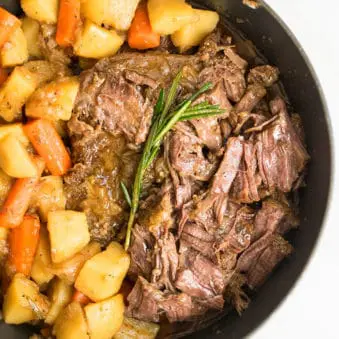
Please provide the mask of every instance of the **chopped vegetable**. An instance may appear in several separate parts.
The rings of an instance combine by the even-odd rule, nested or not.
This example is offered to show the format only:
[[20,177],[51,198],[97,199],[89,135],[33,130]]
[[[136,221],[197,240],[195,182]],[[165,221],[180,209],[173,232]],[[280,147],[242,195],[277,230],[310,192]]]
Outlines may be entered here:
[[142,50],[147,49],[154,48],[160,45],[160,34],[154,32],[151,26],[148,15],[147,4],[143,1],[138,7],[135,13],[135,15],[128,33],[128,43],[131,48]]
[[37,285],[22,274],[18,273],[14,277],[4,297],[3,311],[4,321],[9,324],[20,324],[34,320],[44,319],[49,309],[49,302],[47,297],[39,293],[39,289]]
[[55,79],[59,77],[67,76],[71,75],[71,73],[67,66],[60,63],[52,62],[44,60],[33,60],[35,61],[30,61],[25,64],[25,68],[29,70],[36,78],[38,86],[40,86]]
[[1,6],[0,9],[0,47],[1,49],[4,45],[9,39],[13,33],[21,24],[20,20],[16,17],[3,8]]
[[34,281],[41,287],[43,287],[53,279],[54,275],[51,269],[51,259],[49,239],[47,230],[43,227],[41,227],[40,231],[38,247],[36,252],[31,271],[31,276]]
[[0,90],[0,116],[8,122],[10,122],[21,117],[21,112],[22,108],[26,101],[34,91],[37,86],[37,80],[33,74],[24,66],[19,66],[14,69],[6,81],[3,85]]
[[23,130],[23,126],[22,123],[16,123],[12,124],[4,125],[0,126],[0,140],[9,135],[12,135],[19,141],[24,145],[27,146],[29,145],[29,141]]
[[124,39],[113,30],[108,30],[95,24],[88,20],[86,20],[82,33],[78,37],[74,45],[74,51],[76,55],[83,57],[90,58],[94,58],[98,59],[116,54],[124,42]]
[[180,48],[180,52],[184,52],[190,48],[194,46],[198,46],[204,38],[214,30],[219,20],[219,16],[217,12],[213,11],[203,10],[194,9],[194,12],[198,15],[199,19],[198,21],[186,25],[174,33],[173,33],[171,37],[172,41],[175,46]]
[[77,77],[65,77],[54,81],[53,81],[43,86],[35,91],[26,104],[26,111],[25,109],[26,116],[33,118],[42,118],[52,120],[70,120],[73,108],[79,87],[79,81]]
[[[5,202],[10,191],[14,181],[12,177],[8,176],[4,171],[0,169],[0,206],[3,206],[4,202]],[[0,225],[0,229],[2,229],[1,223]]]
[[84,307],[84,309],[88,325],[90,337],[93,339],[111,339],[117,333],[123,322],[124,306],[123,298],[121,294],[118,295],[97,303],[91,303]]
[[130,258],[128,254],[119,243],[113,242],[107,247],[106,250],[94,256],[85,263],[78,276],[75,283],[75,288],[86,295],[92,300],[97,301],[103,300],[112,296],[120,290],[121,286],[129,267],[130,262]]
[[34,157],[33,160],[37,170],[37,176],[30,178],[17,179],[11,189],[0,211],[0,227],[11,228],[17,227],[23,222],[25,214],[28,208],[35,188],[43,171],[44,167],[44,161],[38,157]]
[[53,263],[59,263],[71,258],[74,255],[85,247],[89,243],[90,239],[86,215],[82,212],[71,211],[67,210],[68,211],[53,211],[48,213],[48,223],[47,225],[50,237],[51,249],[51,254]]
[[82,293],[77,290],[76,289],[72,297],[72,301],[75,301],[79,303],[84,306],[91,302],[91,301],[86,295]]
[[22,20],[22,27],[23,33],[26,39],[27,43],[28,52],[29,56],[38,58],[42,57],[41,49],[39,43],[39,34],[40,26],[39,22],[29,17],[24,17]]
[[38,246],[40,225],[39,219],[35,216],[26,215],[22,223],[19,227],[12,229],[9,235],[9,247],[8,266],[13,267],[16,273],[22,273],[27,276],[30,275],[33,262],[36,251]]
[[186,4],[184,0],[148,0],[148,12],[151,24],[154,31],[162,35],[166,35],[171,34],[180,29],[184,26],[188,24],[192,23],[198,20],[198,17],[189,4]]
[[59,210],[65,210],[66,202],[66,198],[64,193],[62,177],[56,176],[44,176],[40,181],[37,186],[34,194],[31,201],[31,206],[38,208],[39,214],[42,221],[47,222],[48,214],[49,212]]
[[75,40],[76,36],[76,31],[80,23],[80,0],[60,0],[59,9],[59,13],[57,26],[56,39],[57,43],[61,46],[64,47],[72,46]]
[[72,302],[60,313],[54,325],[53,329],[53,333],[57,339],[73,339],[78,338],[85,339],[89,339],[88,328],[86,321],[84,312],[81,306],[78,302]]
[[57,19],[59,0],[21,0],[21,6],[23,10],[27,16],[40,22],[51,24],[57,23]]
[[203,86],[190,97],[182,102],[177,107],[172,107],[175,101],[179,84],[182,76],[180,71],[173,82],[168,94],[166,102],[164,100],[164,93],[163,89],[160,93],[158,101],[154,109],[154,119],[146,142],[143,151],[136,173],[132,193],[130,215],[127,227],[127,231],[125,241],[125,251],[129,247],[132,228],[134,224],[136,213],[138,209],[143,178],[147,169],[151,164],[158,153],[164,136],[170,131],[177,122],[221,114],[225,111],[220,109],[218,105],[211,105],[205,102],[191,107],[192,102],[202,94],[211,88],[211,84],[208,83]]
[[70,259],[58,264],[52,264],[51,271],[61,279],[65,280],[69,284],[74,284],[79,272],[83,266],[85,262],[91,258],[95,255],[100,252],[101,248],[99,243],[95,242],[90,242],[86,247],[76,254]]
[[13,67],[22,64],[28,60],[28,50],[26,38],[21,27],[18,27],[11,35],[9,39],[5,44],[2,49],[0,54],[1,62],[2,67]]
[[24,127],[24,131],[33,145],[38,154],[45,160],[47,168],[51,173],[53,175],[64,175],[71,166],[71,161],[70,156],[62,140],[57,132],[54,127],[52,123],[47,120],[42,119],[38,119],[27,123]]
[[20,178],[37,177],[37,170],[36,165],[33,160],[31,156],[23,145],[14,135],[10,134],[0,140],[0,167],[9,175],[16,178]]
[[94,22],[99,26],[103,24],[107,26],[112,26],[118,30],[125,31],[129,29],[131,23],[134,16],[135,11],[140,0],[107,0],[103,1],[93,0],[82,0],[81,7],[81,11],[83,16],[88,19]]
[[66,305],[70,303],[72,298],[73,286],[69,285],[64,281],[58,278],[56,278],[52,283],[51,290],[49,294],[49,299],[51,302],[51,306],[47,315],[45,319],[45,323],[52,325],[55,321],[60,313]]
[[114,337],[114,339],[155,339],[159,331],[160,327],[158,324],[147,322],[142,321],[132,318],[125,317],[123,323],[118,332]]

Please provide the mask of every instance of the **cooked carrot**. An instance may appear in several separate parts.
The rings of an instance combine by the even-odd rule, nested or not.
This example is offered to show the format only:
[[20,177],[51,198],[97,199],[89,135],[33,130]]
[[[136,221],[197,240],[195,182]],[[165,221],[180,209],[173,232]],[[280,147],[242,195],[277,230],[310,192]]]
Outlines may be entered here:
[[28,208],[35,188],[45,167],[45,163],[41,157],[35,156],[34,159],[36,165],[38,169],[38,176],[31,178],[23,178],[17,179],[11,189],[3,206],[0,211],[0,227],[11,228],[18,227],[22,222],[25,214]]
[[3,46],[8,40],[11,35],[21,24],[20,20],[16,17],[3,8],[1,6],[0,9],[0,48],[4,47]]
[[9,250],[8,263],[10,267],[13,267],[16,273],[22,273],[29,277],[31,269],[38,244],[39,238],[40,222],[38,217],[34,216],[26,215],[22,223],[19,227],[12,229],[9,235]]
[[92,301],[84,294],[77,290],[76,289],[73,295],[72,300],[72,301],[76,301],[80,303],[83,307]]
[[71,161],[70,156],[61,138],[53,125],[50,121],[42,119],[37,119],[39,120],[34,120],[28,123],[23,127],[25,133],[31,142],[33,146],[37,152],[45,161],[47,167],[51,174],[56,176],[60,176],[66,173],[71,166]]
[[6,81],[8,77],[8,73],[7,72],[4,68],[0,67],[0,86]]
[[138,7],[128,33],[128,42],[130,47],[141,50],[147,49],[154,48],[160,45],[160,34],[153,31],[150,22],[148,14],[147,6],[146,2],[142,2]]
[[74,42],[76,37],[76,31],[79,25],[80,21],[80,0],[60,0],[59,9],[59,13],[57,26],[56,39],[57,42],[60,46],[65,47],[71,46]]

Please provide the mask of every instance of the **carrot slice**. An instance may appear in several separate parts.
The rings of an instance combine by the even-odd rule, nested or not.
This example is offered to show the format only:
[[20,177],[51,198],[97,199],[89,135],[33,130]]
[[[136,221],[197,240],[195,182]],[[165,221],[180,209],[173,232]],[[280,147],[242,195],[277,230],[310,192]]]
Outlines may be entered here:
[[18,227],[22,223],[25,214],[28,208],[35,188],[45,167],[45,163],[41,157],[35,156],[34,161],[38,169],[38,177],[17,179],[11,189],[3,206],[0,211],[0,227],[11,228]]
[[0,86],[6,81],[8,77],[8,73],[7,72],[4,68],[0,67]]
[[4,47],[3,46],[8,40],[11,35],[21,24],[20,20],[16,17],[3,8],[1,6],[0,9],[0,48]]
[[42,119],[37,119],[39,120],[34,120],[28,123],[23,127],[25,133],[31,142],[33,146],[37,152],[45,161],[48,169],[52,175],[59,176],[64,175],[71,166],[71,161],[70,156],[61,138],[53,125],[50,121]]
[[71,46],[74,42],[76,37],[76,31],[80,23],[80,0],[60,0],[58,21],[57,25],[56,40],[59,45],[63,47]]
[[72,297],[72,301],[76,301],[80,303],[83,307],[92,301],[84,294],[77,290],[76,289]]
[[18,228],[12,229],[9,235],[9,250],[8,263],[10,267],[13,267],[16,273],[22,273],[29,277],[31,269],[38,244],[39,237],[40,223],[39,218],[35,216],[26,215],[22,223]]
[[147,49],[154,48],[160,45],[160,34],[154,32],[151,26],[148,14],[147,6],[146,2],[142,2],[138,7],[128,33],[128,42],[130,47],[141,50]]

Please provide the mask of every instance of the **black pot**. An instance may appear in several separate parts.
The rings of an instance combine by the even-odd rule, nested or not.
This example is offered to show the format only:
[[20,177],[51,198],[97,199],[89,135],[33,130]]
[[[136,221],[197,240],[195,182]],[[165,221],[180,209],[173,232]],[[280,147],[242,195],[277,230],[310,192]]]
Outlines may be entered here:
[[[301,191],[300,198],[301,224],[299,230],[291,235],[290,239],[296,250],[292,256],[283,262],[253,299],[248,310],[240,317],[232,311],[226,312],[216,319],[208,320],[203,324],[204,329],[177,325],[171,328],[170,333],[164,336],[180,336],[187,335],[192,338],[243,338],[265,321],[283,300],[300,276],[309,259],[322,227],[322,223],[326,210],[331,180],[331,151],[328,116],[320,86],[312,67],[296,39],[279,18],[267,5],[263,4],[259,9],[255,10],[243,5],[241,0],[213,0],[207,1],[199,0],[195,3],[217,10],[223,17],[228,27],[236,32],[242,32],[246,38],[250,39],[259,50],[263,52],[269,63],[278,66],[281,72],[281,79],[291,104],[295,111],[301,114],[305,128],[307,145],[312,158],[308,171],[307,182],[308,187]],[[27,338],[31,332],[29,328],[24,326],[11,326],[0,323],[0,338],[13,339]],[[19,1],[9,0],[0,0],[0,5],[16,14],[20,13]]]

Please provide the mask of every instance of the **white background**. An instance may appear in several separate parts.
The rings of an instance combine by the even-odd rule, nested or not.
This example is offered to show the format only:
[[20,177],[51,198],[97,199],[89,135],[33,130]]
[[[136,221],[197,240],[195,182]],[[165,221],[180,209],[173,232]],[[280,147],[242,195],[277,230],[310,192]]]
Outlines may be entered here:
[[[324,339],[339,338],[339,191],[339,181],[334,172],[333,184],[329,207],[323,231],[311,260],[299,281],[285,301],[257,331],[251,335],[251,339],[286,339],[319,338]],[[339,75],[339,2],[335,0],[266,0],[292,31],[301,44],[314,67],[324,92],[329,110],[335,147],[335,160],[333,172],[338,171],[339,163]]]

